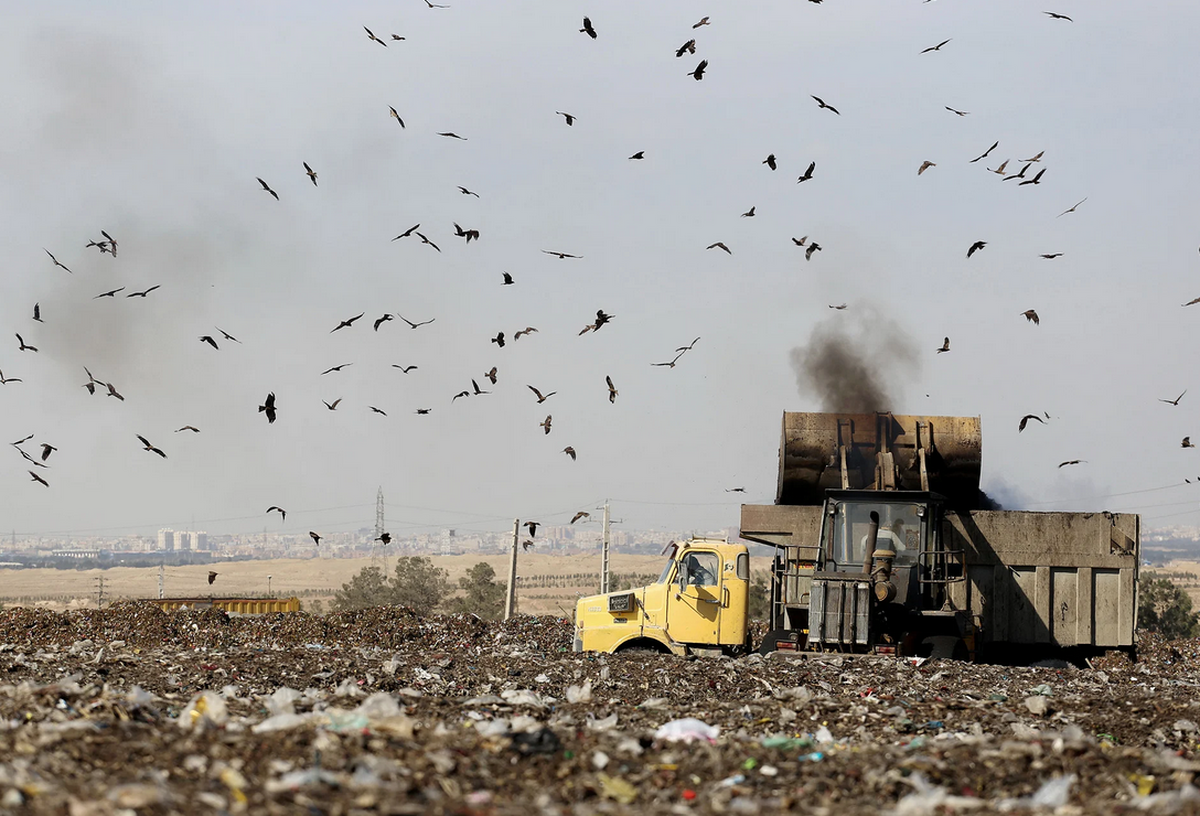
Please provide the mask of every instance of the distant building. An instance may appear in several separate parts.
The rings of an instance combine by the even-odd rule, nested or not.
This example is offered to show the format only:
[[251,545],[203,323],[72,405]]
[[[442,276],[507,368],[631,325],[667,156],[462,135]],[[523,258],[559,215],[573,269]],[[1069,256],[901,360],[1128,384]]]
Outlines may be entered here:
[[193,550],[207,551],[211,549],[207,532],[200,531],[191,533],[192,538]]
[[161,551],[174,551],[176,543],[175,532],[171,529],[160,529],[158,532],[158,549]]

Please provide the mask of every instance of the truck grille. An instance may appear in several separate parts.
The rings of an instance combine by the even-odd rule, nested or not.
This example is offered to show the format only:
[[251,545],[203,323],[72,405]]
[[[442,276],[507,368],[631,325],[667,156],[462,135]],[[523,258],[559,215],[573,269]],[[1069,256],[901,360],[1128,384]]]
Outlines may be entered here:
[[810,592],[809,642],[819,647],[842,650],[851,649],[857,646],[865,647],[869,644],[870,628],[870,583],[859,579],[850,579],[822,577],[814,579]]

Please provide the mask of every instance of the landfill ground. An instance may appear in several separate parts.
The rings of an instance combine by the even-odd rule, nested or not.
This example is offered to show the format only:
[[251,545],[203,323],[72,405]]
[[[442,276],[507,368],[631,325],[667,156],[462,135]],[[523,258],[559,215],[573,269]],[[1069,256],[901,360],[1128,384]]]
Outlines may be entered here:
[[351,613],[231,617],[214,610],[166,613],[149,604],[121,603],[107,609],[60,613],[21,608],[0,611],[0,812],[81,816],[136,813],[477,814],[708,813],[936,814],[961,812],[1200,813],[1197,743],[1200,718],[1200,642],[1142,639],[1136,664],[1119,652],[1097,659],[1090,668],[996,666],[877,657],[772,655],[690,660],[673,656],[573,654],[569,620],[524,616],[502,624],[465,616],[417,618],[405,609],[381,608]]

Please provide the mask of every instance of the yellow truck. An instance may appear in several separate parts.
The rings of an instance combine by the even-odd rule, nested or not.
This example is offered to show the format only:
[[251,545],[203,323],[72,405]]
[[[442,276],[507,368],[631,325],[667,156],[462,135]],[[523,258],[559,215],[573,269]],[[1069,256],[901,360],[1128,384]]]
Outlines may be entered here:
[[[1134,650],[1141,520],[1134,514],[1033,512],[998,509],[979,489],[982,444],[980,418],[784,412],[776,504],[742,506],[740,538],[773,547],[767,634],[757,648],[764,652],[779,649],[1024,660],[1047,656],[1085,657],[1111,649]],[[611,652],[637,649],[687,654],[736,654],[748,650],[749,553],[744,545],[711,539],[692,539],[672,546],[660,580],[651,586],[578,600],[574,650]]]

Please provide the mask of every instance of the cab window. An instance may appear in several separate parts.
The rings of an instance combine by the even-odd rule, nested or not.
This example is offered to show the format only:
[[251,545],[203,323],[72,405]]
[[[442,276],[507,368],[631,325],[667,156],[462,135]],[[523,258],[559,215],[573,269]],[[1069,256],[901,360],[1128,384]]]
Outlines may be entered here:
[[718,586],[720,565],[718,554],[709,552],[690,552],[680,562],[685,585],[698,586]]

